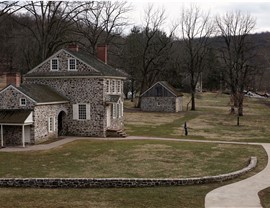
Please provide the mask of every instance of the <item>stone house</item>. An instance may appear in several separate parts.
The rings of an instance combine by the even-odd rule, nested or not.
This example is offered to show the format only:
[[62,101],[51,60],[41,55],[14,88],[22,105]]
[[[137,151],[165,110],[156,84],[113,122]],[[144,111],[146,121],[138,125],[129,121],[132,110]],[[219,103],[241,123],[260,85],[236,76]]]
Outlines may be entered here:
[[182,93],[180,93],[173,87],[168,83],[165,81],[159,81],[153,85],[143,93],[142,92],[141,99],[141,110],[144,111],[168,112],[177,112],[182,111],[183,101],[182,97],[183,97]]
[[62,49],[43,62],[23,76],[23,82],[20,86],[10,85],[0,91],[0,120],[1,146],[16,145],[35,144],[53,137],[57,137],[61,135],[84,136],[106,137],[108,131],[117,131],[123,129],[123,81],[125,78],[121,71],[107,65],[107,46],[99,46],[98,51],[98,59],[83,52],[78,47],[73,45],[66,49]]

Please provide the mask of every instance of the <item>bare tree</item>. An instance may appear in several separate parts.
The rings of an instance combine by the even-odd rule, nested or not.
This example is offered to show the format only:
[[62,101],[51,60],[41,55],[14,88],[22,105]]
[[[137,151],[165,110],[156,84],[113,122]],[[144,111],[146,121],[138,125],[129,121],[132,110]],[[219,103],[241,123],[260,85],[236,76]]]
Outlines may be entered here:
[[7,14],[9,15],[14,13],[21,9],[21,8],[18,3],[20,2],[18,1],[0,1],[0,17],[1,17]]
[[202,73],[206,66],[206,58],[209,50],[210,38],[214,33],[215,29],[213,22],[210,18],[209,14],[204,14],[200,9],[200,8],[195,5],[191,5],[189,9],[183,9],[180,23],[181,27],[181,38],[183,42],[183,56],[182,61],[187,74],[190,80],[191,107],[191,110],[195,110],[195,101],[196,87],[199,79]]
[[80,41],[84,46],[87,51],[95,56],[96,51],[96,47],[98,43],[107,44],[111,43],[114,38],[121,35],[123,30],[128,24],[128,20],[125,15],[131,10],[131,6],[127,2],[123,1],[117,1],[113,2],[109,1],[95,1],[92,6],[88,4],[83,7],[84,8],[81,14],[77,17],[76,26],[76,33],[80,36],[82,40]]
[[243,115],[244,90],[247,89],[251,76],[256,73],[256,68],[252,64],[252,60],[254,57],[254,44],[251,43],[249,39],[249,35],[254,28],[256,23],[254,18],[247,14],[246,15],[242,14],[239,11],[227,13],[223,17],[217,16],[216,21],[224,46],[220,48],[221,56],[224,66],[224,70],[226,78],[227,83],[230,88],[231,94],[231,113],[235,112],[235,107],[239,108],[238,109],[238,115],[241,116]]
[[69,42],[68,36],[70,35],[71,27],[73,26],[75,19],[80,13],[82,9],[85,4],[92,4],[92,2],[79,2],[57,1],[33,1],[27,2],[22,6],[23,8],[21,11],[20,18],[13,19],[22,26],[28,31],[28,35],[32,37],[37,49],[36,52],[36,57],[35,64],[39,63],[51,55],[63,45]]
[[[135,72],[138,74],[137,79],[139,83],[139,90],[141,94],[156,81],[164,69],[170,55],[170,49],[172,46],[173,41],[173,37],[176,26],[173,26],[171,30],[168,35],[162,31],[162,27],[165,22],[166,18],[164,9],[154,9],[153,5],[149,5],[145,12],[145,16],[144,23],[143,27],[141,31],[135,31],[133,35],[133,43],[134,47],[130,47],[130,52],[127,54],[130,54],[129,60],[131,60],[132,64],[132,70],[131,74],[135,74],[134,70],[138,70]],[[138,107],[140,107],[140,98],[138,102]]]

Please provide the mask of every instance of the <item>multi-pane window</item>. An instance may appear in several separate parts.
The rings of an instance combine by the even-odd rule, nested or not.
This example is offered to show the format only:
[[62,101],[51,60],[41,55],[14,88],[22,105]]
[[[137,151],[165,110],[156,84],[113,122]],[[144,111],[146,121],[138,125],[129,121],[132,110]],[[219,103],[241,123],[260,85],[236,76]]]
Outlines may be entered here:
[[25,98],[21,98],[20,101],[20,106],[26,106],[26,99]]
[[111,80],[111,93],[115,93],[115,80]]
[[56,71],[59,70],[59,62],[57,58],[53,58],[55,59],[51,59],[51,69],[52,71]]
[[110,93],[110,80],[108,78],[106,81],[106,93]]
[[112,117],[115,118],[119,118],[123,117],[123,102],[119,101],[117,103],[113,103],[112,108]]
[[76,120],[90,120],[90,104],[73,104],[73,119]]
[[68,70],[72,71],[76,71],[76,59],[69,59],[68,62]]
[[121,81],[119,79],[117,82],[117,93],[121,93]]
[[54,132],[55,130],[54,126],[55,128],[55,121],[54,117],[50,117],[48,123],[48,131],[50,132]]
[[78,107],[78,119],[81,120],[86,120],[86,105],[84,104],[79,104]]

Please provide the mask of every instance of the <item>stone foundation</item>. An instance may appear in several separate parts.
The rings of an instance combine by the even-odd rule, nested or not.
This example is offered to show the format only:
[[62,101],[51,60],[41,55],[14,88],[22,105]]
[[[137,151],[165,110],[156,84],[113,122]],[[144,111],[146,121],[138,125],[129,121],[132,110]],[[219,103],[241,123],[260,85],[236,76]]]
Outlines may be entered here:
[[12,187],[35,188],[126,188],[145,187],[168,186],[173,186],[194,185],[205,184],[217,182],[221,182],[233,179],[242,175],[248,172],[256,167],[257,161],[257,157],[251,157],[249,165],[241,170],[226,174],[215,176],[210,176],[193,178],[163,179],[124,178],[61,178],[20,178],[4,178],[0,179],[0,187]]

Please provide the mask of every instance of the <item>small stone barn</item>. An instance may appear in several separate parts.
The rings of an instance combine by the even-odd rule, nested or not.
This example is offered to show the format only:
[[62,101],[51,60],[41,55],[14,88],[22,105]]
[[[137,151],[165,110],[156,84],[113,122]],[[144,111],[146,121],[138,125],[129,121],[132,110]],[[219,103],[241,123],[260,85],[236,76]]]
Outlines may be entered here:
[[148,89],[141,95],[141,110],[144,111],[168,112],[177,112],[182,111],[183,99],[182,100],[183,94],[178,92],[175,88],[165,81],[159,81],[153,85]]

